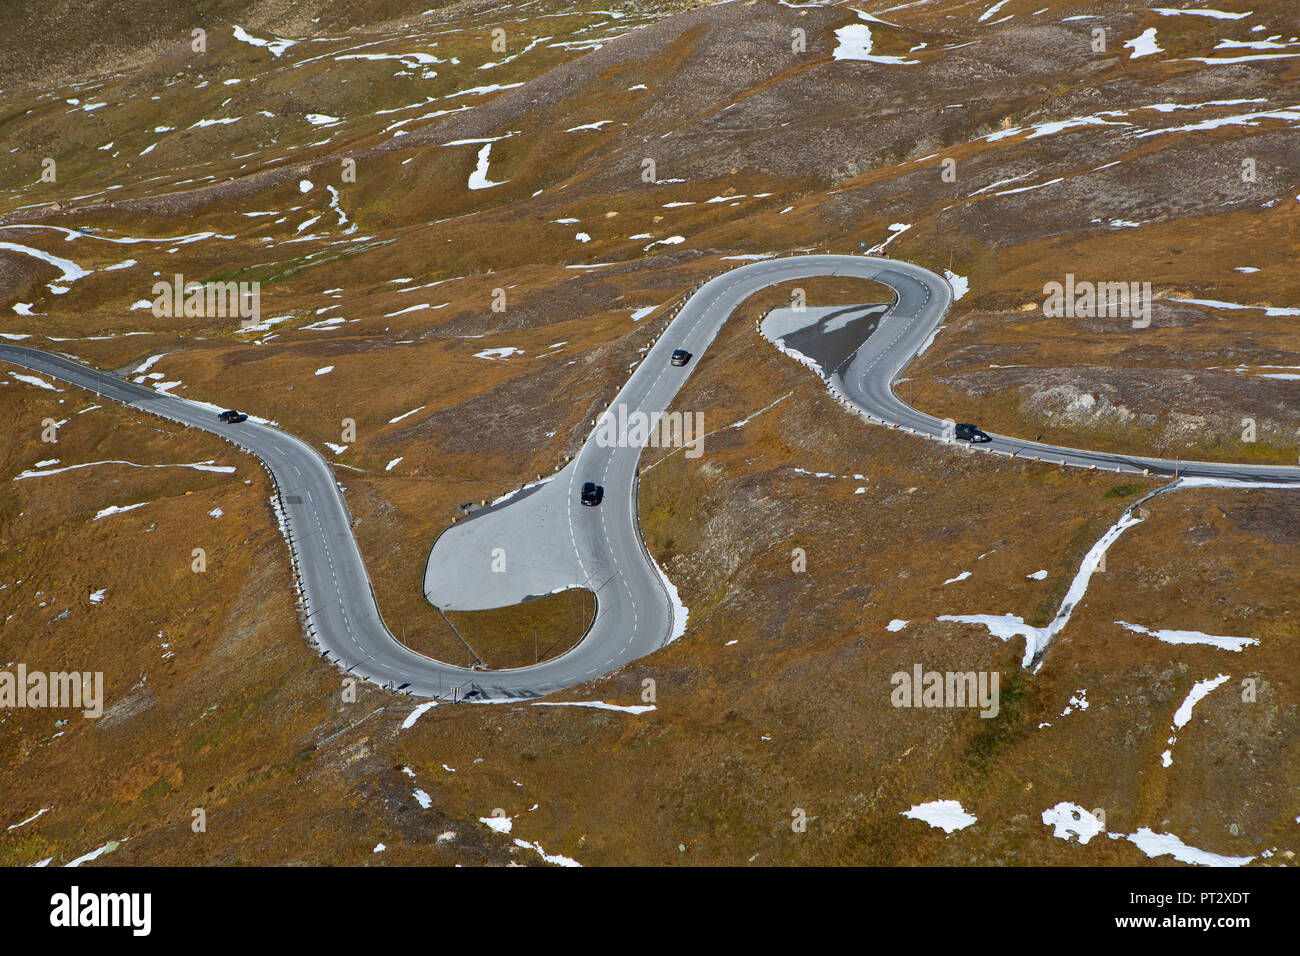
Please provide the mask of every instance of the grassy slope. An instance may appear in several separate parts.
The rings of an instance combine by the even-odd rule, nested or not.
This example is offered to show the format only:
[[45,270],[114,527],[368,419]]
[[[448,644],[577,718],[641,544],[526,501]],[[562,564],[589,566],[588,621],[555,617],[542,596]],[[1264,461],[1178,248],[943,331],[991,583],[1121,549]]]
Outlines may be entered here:
[[[1063,274],[1152,280],[1161,294],[1294,305],[1297,169],[1285,133],[1271,124],[1131,142],[1102,133],[982,142],[991,130],[1154,102],[1285,95],[1294,67],[1213,71],[1086,52],[1086,29],[1061,26],[1071,2],[1030,23],[1041,0],[1004,26],[981,28],[960,4],[942,3],[878,34],[879,50],[905,56],[916,43],[978,45],[904,69],[829,62],[829,31],[853,15],[764,5],[681,12],[594,52],[545,46],[488,71],[487,28],[506,22],[514,53],[536,36],[615,35],[632,25],[587,15],[517,22],[460,5],[426,21],[380,23],[415,8],[338,5],[313,29],[309,5],[285,20],[271,4],[212,7],[257,33],[357,35],[310,51],[425,49],[463,62],[428,78],[387,61],[326,61],[296,69],[215,29],[208,57],[142,54],[136,33],[111,52],[132,71],[91,85],[7,93],[0,129],[22,151],[0,176],[6,208],[56,200],[71,208],[5,216],[158,237],[210,230],[236,239],[126,247],[30,232],[7,235],[98,268],[137,259],[50,295],[52,272],[21,256],[0,262],[0,307],[35,301],[39,317],[6,319],[6,330],[61,337],[147,330],[154,336],[54,343],[106,368],[133,367],[150,354],[180,393],[262,412],[323,448],[352,417],[359,437],[338,459],[361,543],[387,621],[435,653],[461,654],[415,586],[429,543],[462,501],[494,497],[564,461],[685,289],[730,265],[720,255],[875,245],[895,222],[913,223],[889,251],[970,278],[971,290],[901,393],[925,409],[1080,445],[1203,456],[1294,457],[1289,385],[1207,367],[1300,363],[1290,320],[1163,306],[1146,332],[1019,311]],[[563,697],[644,703],[651,678],[657,710],[643,716],[559,707],[437,708],[399,731],[410,706],[369,687],[344,704],[338,674],[314,661],[299,632],[261,471],[220,443],[105,408],[76,419],[51,455],[34,425],[70,396],[7,385],[5,482],[39,459],[237,462],[235,477],[188,470],[89,470],[33,480],[0,509],[10,590],[0,591],[6,658],[39,660],[56,609],[69,655],[111,672],[109,700],[142,715],[57,733],[50,714],[10,715],[0,727],[9,775],[0,795],[18,819],[55,805],[39,822],[0,836],[5,861],[64,860],[127,834],[120,862],[496,862],[525,857],[472,821],[498,807],[519,816],[517,834],[591,862],[909,862],[1144,863],[1127,841],[1053,841],[1038,816],[1060,799],[1105,808],[1113,831],[1151,826],[1221,853],[1291,852],[1281,794],[1295,790],[1295,698],[1285,666],[1298,635],[1289,620],[1292,507],[1270,493],[1197,493],[1162,500],[1118,545],[1038,676],[1017,676],[1020,651],[937,614],[1012,612],[1045,624],[1084,552],[1124,505],[1113,478],[959,457],[845,416],[814,377],[758,339],[753,322],[783,291],[748,304],[701,363],[679,405],[725,424],[792,394],[746,426],[711,437],[703,459],[667,458],[641,485],[645,536],[693,612],[688,635],[660,654]],[[128,306],[173,272],[264,279],[264,316],[293,316],[268,336],[240,335],[228,320],[156,318]],[[932,669],[999,669],[1005,693],[1001,717],[890,708],[888,675],[918,662]],[[1172,713],[1193,681],[1222,672],[1260,678],[1260,700],[1242,707],[1225,687],[1200,704],[1165,770],[1158,765]],[[1106,8],[1116,37],[1156,26],[1169,55],[1206,54],[1230,26],[1168,22]],[[1114,620],[1259,637],[1244,654],[1167,645],[1123,631]],[[981,823],[948,838],[898,814],[913,802],[960,798]],[[492,146],[489,191],[464,189],[479,147],[438,143],[517,131]],[[769,36],[787,37],[793,16],[811,27],[809,57],[772,56]],[[998,198],[976,189],[1021,174],[1061,185]],[[476,103],[467,113],[385,129],[426,109],[379,113],[443,96],[426,110]],[[186,569],[196,529],[215,534],[203,583]],[[1267,173],[1249,190],[1224,174],[1247,148]],[[1274,32],[1297,32],[1286,3],[1255,4]],[[1074,395],[1109,395],[1111,416],[1067,413]],[[1243,415],[1259,419],[1261,441],[1244,449],[1230,439]],[[59,156],[60,182],[32,186],[44,154]],[[514,616],[482,632],[509,657]],[[464,101],[452,94],[480,83],[528,85]],[[358,234],[344,235],[324,186],[334,185]],[[647,154],[672,182],[647,187],[638,176]],[[147,500],[150,506],[91,523],[99,507]],[[958,158],[958,182],[943,183],[932,152]],[[339,182],[342,155],[360,156],[356,184]],[[194,806],[211,811],[202,839],[187,828]],[[66,107],[66,97],[110,102],[91,114]],[[1108,217],[1154,221],[1135,230],[1091,223]],[[474,353],[507,345],[525,353],[489,362]],[[356,320],[328,331],[301,328],[330,315]],[[794,807],[814,818],[806,835],[789,830]],[[311,126],[308,112],[345,117],[340,128]],[[821,283],[817,296],[879,300]],[[240,123],[188,130],[199,120],[237,115]],[[1081,687],[1090,709],[1059,716]],[[808,571],[790,571],[793,547],[808,551]],[[90,607],[83,594],[109,584],[106,603]],[[816,480],[792,468],[853,476]]]

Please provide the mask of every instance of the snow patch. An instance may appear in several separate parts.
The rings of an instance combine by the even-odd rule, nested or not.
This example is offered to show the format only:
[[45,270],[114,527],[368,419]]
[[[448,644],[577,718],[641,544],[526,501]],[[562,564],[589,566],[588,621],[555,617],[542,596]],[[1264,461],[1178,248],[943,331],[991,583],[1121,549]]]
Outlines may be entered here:
[[640,714],[656,710],[656,705],[615,705],[599,701],[579,702],[581,701],[557,702],[542,701],[533,703],[533,706],[567,706],[591,708],[616,711],[634,714]]
[[1211,635],[1196,631],[1184,630],[1150,629],[1143,626],[1122,621],[1115,622],[1129,631],[1156,637],[1160,641],[1171,644],[1198,644],[1214,646],[1224,650],[1240,652],[1247,646],[1259,645],[1259,641],[1253,638]]
[[1125,837],[1151,858],[1169,855],[1178,861],[1197,865],[1219,867],[1239,867],[1251,862],[1255,857],[1232,857],[1217,854],[1186,845],[1176,835],[1165,833],[1157,833],[1146,827],[1139,829],[1136,833]]
[[149,502],[145,502],[124,506],[110,506],[97,512],[92,520],[98,520],[104,517],[126,512],[146,505]]
[[1152,27],[1133,39],[1124,42],[1123,47],[1133,49],[1130,59],[1134,59],[1165,51],[1157,43],[1157,29]]
[[486,189],[509,181],[496,182],[488,180],[487,175],[490,162],[490,152],[493,144],[489,142],[483,145],[478,154],[476,166],[468,181],[468,188],[472,190]]
[[1064,801],[1042,812],[1042,821],[1044,825],[1053,827],[1053,837],[1069,841],[1076,836],[1080,844],[1087,844],[1093,837],[1105,832],[1104,826],[1094,815],[1075,804]]
[[410,729],[419,719],[424,714],[436,706],[438,702],[435,700],[431,700],[416,706],[403,722],[401,729]]
[[976,817],[966,812],[958,801],[950,800],[941,800],[917,804],[900,815],[928,823],[931,827],[943,829],[947,834],[962,829],[978,821]]
[[21,382],[39,387],[40,388],[52,391],[63,391],[50,383],[36,376],[19,373],[10,372],[11,377]]
[[17,829],[35,820],[52,809],[53,808],[42,808],[34,814],[26,819],[19,822],[19,823],[7,826],[7,830],[12,830]]
[[870,26],[866,23],[856,23],[835,29],[836,46],[833,52],[834,60],[843,60],[867,62],[885,65],[917,65],[920,61],[894,56],[872,55],[873,39]]
[[517,838],[513,842],[521,848],[532,849],[547,862],[564,867],[581,867],[581,864],[569,857],[558,854],[547,854],[539,843],[533,843]]
[[255,46],[268,49],[275,58],[279,58],[289,47],[295,45],[298,41],[276,37],[270,40],[253,36],[240,26],[236,24],[233,28],[234,39]]
[[1092,576],[1096,571],[1109,547],[1129,528],[1142,522],[1127,509],[1115,525],[1108,529],[1087,553],[1052,622],[1045,629],[1029,625],[1018,615],[1007,614],[999,616],[982,614],[970,615],[942,615],[936,620],[985,625],[991,635],[1006,641],[1018,636],[1026,638],[1026,648],[1021,666],[1028,667],[1047,645],[1067,624],[1075,608],[1085,595]]
[[403,413],[389,420],[390,424],[396,423],[424,409],[427,406],[422,406],[405,413]]
[[957,275],[949,270],[945,269],[944,274],[953,290],[953,301],[959,301],[969,290],[969,281],[967,277]]
[[474,357],[489,360],[494,360],[511,356],[517,354],[523,354],[524,350],[513,347],[503,347],[499,348],[488,349],[475,353]]

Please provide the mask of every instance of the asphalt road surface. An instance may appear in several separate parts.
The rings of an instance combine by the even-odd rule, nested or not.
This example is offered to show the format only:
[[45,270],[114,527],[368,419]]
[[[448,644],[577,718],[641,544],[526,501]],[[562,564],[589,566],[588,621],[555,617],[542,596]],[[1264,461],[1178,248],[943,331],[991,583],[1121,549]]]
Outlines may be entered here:
[[[551,477],[451,526],[433,543],[423,579],[426,598],[445,611],[502,607],[569,587],[589,587],[597,596],[597,614],[585,637],[567,653],[539,664],[510,670],[480,671],[432,660],[398,643],[382,621],[351,526],[351,517],[329,464],[308,443],[254,420],[228,426],[217,419],[218,408],[153,391],[57,355],[3,343],[1,359],[148,412],[220,435],[256,455],[268,469],[277,487],[310,638],[322,655],[357,677],[416,696],[446,699],[503,700],[541,697],[617,669],[664,646],[685,627],[684,614],[645,547],[638,526],[636,500],[640,443],[605,443],[596,427],[573,460]],[[868,419],[943,441],[952,424],[914,410],[893,395],[891,386],[902,370],[932,340],[952,301],[947,280],[919,266],[885,258],[815,255],[757,261],[713,278],[694,293],[630,377],[609,408],[614,413],[663,413],[703,356],[724,322],[744,300],[769,285],[830,274],[874,279],[891,287],[898,298],[863,345],[831,377],[831,388],[845,404]],[[997,436],[971,453],[1001,454],[1134,474],[1195,476],[1300,485],[1300,468],[1164,461],[1077,450]],[[604,485],[604,500],[597,508],[580,505],[578,492],[585,480]],[[668,356],[679,347],[695,355],[686,367],[671,366]]]

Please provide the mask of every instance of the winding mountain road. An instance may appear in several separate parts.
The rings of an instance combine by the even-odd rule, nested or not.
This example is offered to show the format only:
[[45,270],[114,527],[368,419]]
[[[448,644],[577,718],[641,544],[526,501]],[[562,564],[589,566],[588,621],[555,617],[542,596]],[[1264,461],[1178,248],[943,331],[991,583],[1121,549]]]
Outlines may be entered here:
[[[425,596],[443,611],[502,607],[570,587],[588,587],[596,593],[597,614],[584,638],[568,652],[539,664],[510,670],[480,671],[443,663],[409,649],[394,638],[380,615],[341,490],[327,461],[307,443],[261,422],[223,424],[212,406],[153,391],[55,354],[0,343],[0,359],[139,409],[216,434],[259,457],[275,482],[310,638],[324,657],[356,676],[415,696],[444,699],[505,700],[544,696],[619,668],[662,647],[685,628],[685,613],[640,538],[636,502],[640,445],[606,447],[595,428],[573,460],[549,478],[449,527],[430,548],[424,579]],[[830,387],[843,403],[872,421],[943,441],[952,424],[915,410],[893,395],[892,383],[934,336],[952,302],[947,280],[917,265],[883,258],[829,255],[809,255],[752,262],[707,281],[690,297],[610,405],[648,414],[665,411],[724,323],[746,299],[767,286],[830,274],[872,279],[892,287],[897,298],[865,342],[830,377]],[[1169,461],[1079,450],[995,436],[972,453],[1012,455],[1072,466],[1140,474],[1197,477],[1300,485],[1300,468]],[[585,480],[605,486],[605,501],[597,508],[579,504],[579,488]],[[681,347],[696,357],[684,367],[671,366],[668,356]]]

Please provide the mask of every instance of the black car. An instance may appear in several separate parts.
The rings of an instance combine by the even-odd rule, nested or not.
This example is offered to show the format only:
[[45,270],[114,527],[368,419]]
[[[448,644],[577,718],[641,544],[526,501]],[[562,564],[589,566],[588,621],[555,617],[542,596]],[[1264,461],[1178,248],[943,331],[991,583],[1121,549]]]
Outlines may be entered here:
[[682,349],[675,349],[671,355],[670,362],[673,366],[683,366],[687,364],[693,356],[692,353]]
[[955,427],[955,437],[959,440],[977,443],[986,443],[992,440],[990,436],[973,424],[965,423],[958,423]]
[[582,487],[580,500],[583,506],[596,506],[600,504],[603,498],[603,486],[598,485],[593,482],[585,482]]
[[247,420],[247,415],[234,410],[226,410],[219,413],[219,418],[222,422],[229,423],[239,423]]

